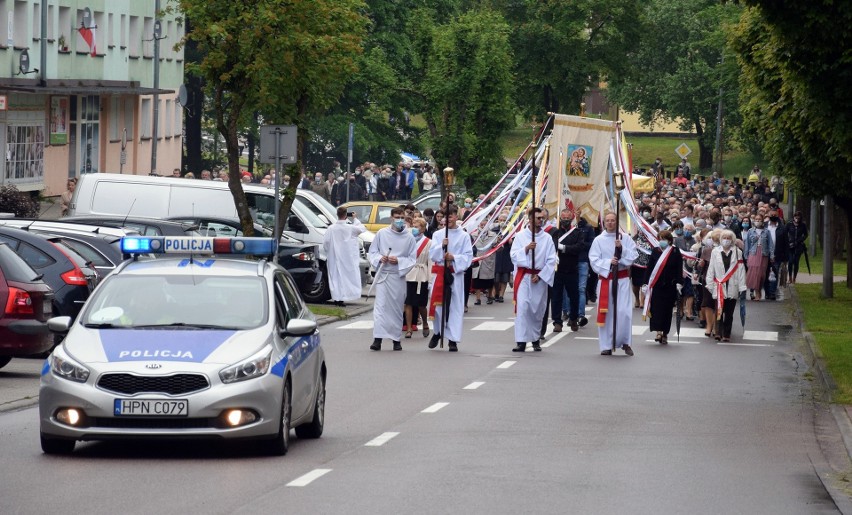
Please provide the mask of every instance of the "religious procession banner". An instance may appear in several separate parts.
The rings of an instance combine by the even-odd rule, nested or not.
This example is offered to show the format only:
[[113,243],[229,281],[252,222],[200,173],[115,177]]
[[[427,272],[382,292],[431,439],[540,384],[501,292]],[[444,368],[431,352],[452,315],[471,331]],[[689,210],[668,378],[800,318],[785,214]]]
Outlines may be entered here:
[[558,217],[560,211],[565,208],[573,208],[578,217],[584,217],[592,226],[597,226],[601,213],[606,201],[607,174],[610,157],[610,148],[616,136],[616,122],[569,115],[556,114],[550,139],[547,181],[543,203],[552,216]]

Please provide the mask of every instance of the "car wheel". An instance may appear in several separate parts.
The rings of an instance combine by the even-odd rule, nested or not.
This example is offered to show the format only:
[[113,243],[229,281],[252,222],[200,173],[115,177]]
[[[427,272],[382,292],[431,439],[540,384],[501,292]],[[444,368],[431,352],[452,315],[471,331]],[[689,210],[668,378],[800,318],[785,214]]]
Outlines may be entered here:
[[76,443],[76,440],[58,439],[46,437],[44,433],[40,433],[40,439],[42,451],[46,454],[59,454],[59,455],[72,453]]
[[6,365],[10,362],[12,358],[8,356],[4,356],[0,357],[0,368],[4,367]]
[[322,435],[324,427],[325,388],[325,377],[321,374],[319,378],[319,383],[317,387],[317,395],[314,410],[313,419],[309,423],[296,427],[296,434],[299,438],[308,439],[313,439],[318,438]]
[[292,410],[291,401],[291,387],[289,377],[285,383],[282,396],[282,402],[280,414],[279,431],[275,438],[267,443],[267,448],[269,453],[276,456],[285,456],[289,448],[290,438],[290,427]]
[[310,285],[306,290],[302,291],[302,296],[305,302],[317,304],[322,303],[331,298],[327,269],[327,268],[324,262],[320,268],[323,275],[321,281],[318,283]]

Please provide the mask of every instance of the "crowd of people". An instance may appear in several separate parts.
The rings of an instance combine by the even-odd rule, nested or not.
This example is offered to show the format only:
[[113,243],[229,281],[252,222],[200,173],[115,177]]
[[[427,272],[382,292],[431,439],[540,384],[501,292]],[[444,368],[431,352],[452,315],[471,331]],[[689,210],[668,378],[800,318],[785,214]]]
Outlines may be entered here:
[[[787,220],[779,203],[782,193],[778,180],[764,178],[757,166],[746,184],[712,175],[696,178],[684,159],[674,176],[667,176],[660,160],[647,172],[655,176],[655,189],[635,196],[636,211],[641,217],[632,234],[616,233],[615,213],[606,213],[598,229],[568,208],[552,217],[543,208],[526,212],[530,225],[503,243],[506,225],[515,213],[505,209],[468,232],[460,228],[465,209],[452,203],[446,220],[444,210],[419,212],[413,205],[403,203],[393,210],[391,226],[378,232],[368,257],[376,270],[376,326],[372,349],[381,349],[381,339],[389,338],[397,351],[402,338],[412,338],[420,326],[432,349],[446,336],[451,351],[457,350],[461,336],[461,322],[473,296],[473,307],[501,303],[510,283],[516,308],[514,351],[524,351],[529,342],[537,352],[548,325],[560,333],[566,324],[575,332],[588,324],[586,305],[596,302],[601,355],[609,355],[617,348],[632,356],[631,338],[634,310],[642,314],[660,345],[668,344],[674,317],[699,324],[707,337],[723,342],[731,341],[737,303],[777,299],[779,287],[796,280],[809,229],[799,211]],[[331,287],[336,302],[354,298],[361,288],[352,288],[350,297],[340,298]],[[450,313],[445,328],[441,316],[445,308]],[[341,274],[348,281],[356,280],[358,274]],[[451,294],[444,300],[445,283],[449,283]],[[616,292],[611,281],[619,283]],[[434,319],[430,333],[429,318]]]

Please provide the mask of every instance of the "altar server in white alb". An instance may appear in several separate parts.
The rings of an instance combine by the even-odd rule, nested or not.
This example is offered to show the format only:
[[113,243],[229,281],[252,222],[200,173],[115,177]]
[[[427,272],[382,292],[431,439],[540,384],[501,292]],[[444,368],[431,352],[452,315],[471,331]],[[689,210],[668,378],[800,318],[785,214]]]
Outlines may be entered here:
[[[510,257],[515,267],[514,271],[515,277],[513,287],[516,316],[514,327],[516,345],[513,352],[525,352],[526,342],[531,342],[534,351],[541,351],[540,341],[542,328],[542,320],[548,308],[548,287],[553,285],[558,258],[551,236],[543,230],[545,216],[541,208],[533,208],[529,214],[529,226],[516,235],[510,251]],[[534,239],[531,227],[535,230]]]
[[361,295],[362,285],[359,270],[359,247],[358,236],[366,230],[362,223],[355,217],[353,212],[349,217],[345,207],[341,206],[337,210],[337,222],[328,227],[324,236],[323,247],[327,256],[327,268],[331,297],[335,304],[342,305],[347,301],[357,300]]
[[[434,317],[433,327],[435,331],[427,347],[431,349],[437,347],[442,334],[449,341],[448,350],[455,353],[461,340],[464,310],[464,273],[472,265],[473,253],[470,235],[458,226],[458,212],[456,206],[451,206],[448,211],[445,228],[437,231],[433,234],[430,250],[430,258],[433,263],[433,276],[430,287],[430,316]],[[443,326],[442,314],[446,304],[443,298],[444,270],[445,265],[450,269],[450,295],[446,300],[449,304],[447,327]]]
[[[616,214],[611,212],[605,215],[604,222],[605,231],[594,239],[589,252],[590,267],[599,276],[598,291],[598,310],[599,342],[601,355],[612,355],[613,317],[610,301],[612,292],[612,267],[617,264],[618,293],[617,306],[616,348],[622,348],[627,355],[632,356],[632,320],[633,300],[630,273],[631,264],[638,258],[638,252],[633,239],[626,235],[616,235]],[[617,247],[621,247],[621,259],[614,258]]]
[[406,293],[406,274],[414,266],[416,259],[416,242],[410,231],[406,230],[403,209],[398,207],[391,210],[391,225],[378,231],[370,247],[368,257],[371,264],[377,271],[375,278],[374,328],[373,332],[374,340],[369,349],[376,351],[381,350],[382,339],[389,338],[393,343],[393,350],[397,351],[402,350],[400,341],[402,333],[404,304]]

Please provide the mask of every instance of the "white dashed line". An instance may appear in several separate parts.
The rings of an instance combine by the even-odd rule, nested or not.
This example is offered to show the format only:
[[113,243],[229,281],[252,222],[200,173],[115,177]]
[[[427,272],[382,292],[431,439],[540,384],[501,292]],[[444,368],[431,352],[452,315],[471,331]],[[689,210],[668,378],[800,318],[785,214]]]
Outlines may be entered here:
[[481,316],[483,317],[473,316],[465,316],[464,319],[467,320],[492,320],[495,318],[493,317],[489,317]]
[[[700,345],[701,343],[702,342],[692,341],[677,341],[676,338],[673,338],[669,340],[669,344],[691,344]],[[660,343],[655,340],[645,340],[646,342],[651,343]]]
[[464,387],[463,389],[468,390],[473,390],[477,389],[484,384],[486,384],[483,382],[474,382]]
[[449,404],[448,402],[438,402],[440,403],[436,403],[429,407],[421,411],[421,413],[435,413]]
[[716,345],[725,346],[730,346],[753,347],[772,347],[775,345],[769,344],[764,344],[742,343],[718,342],[716,342]]
[[365,446],[381,446],[383,445],[396,436],[400,434],[399,432],[385,432],[372,440],[366,443]]
[[333,469],[316,469],[290,482],[285,486],[296,487],[301,487],[306,486],[315,480],[331,471]]
[[516,363],[516,361],[505,361],[496,367],[496,368],[501,369],[506,369],[510,367]]
[[778,333],[773,331],[754,331],[746,330],[743,335],[743,339],[748,340],[771,341],[778,341]]
[[580,337],[575,337],[575,339],[580,340],[597,340],[600,338],[594,337],[586,337],[578,336]]
[[374,326],[374,322],[371,320],[365,320],[363,321],[358,321],[347,324],[338,328],[340,329],[372,329]]
[[549,340],[541,344],[541,347],[545,348],[550,346],[557,342],[567,334],[567,333],[563,332],[556,335],[556,336]]
[[474,331],[504,331],[513,327],[514,323],[513,322],[497,321],[490,321],[486,322],[483,322],[471,329]]

